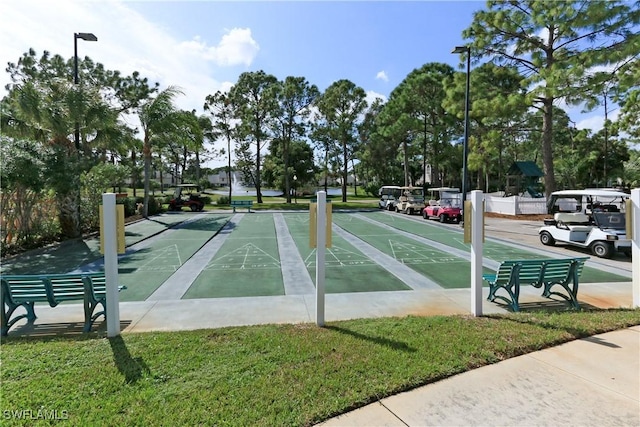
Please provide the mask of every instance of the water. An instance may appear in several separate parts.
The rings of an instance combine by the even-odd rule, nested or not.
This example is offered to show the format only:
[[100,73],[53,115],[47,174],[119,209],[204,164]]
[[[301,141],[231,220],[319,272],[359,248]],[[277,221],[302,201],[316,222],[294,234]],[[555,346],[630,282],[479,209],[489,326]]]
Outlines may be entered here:
[[[232,196],[257,196],[257,190],[253,187],[246,187],[242,185],[235,172],[234,172],[232,176]],[[262,196],[267,197],[276,197],[281,196],[285,193],[279,190],[267,189],[262,189],[261,192]],[[228,195],[229,193],[228,189],[224,189],[220,190],[215,190],[211,193],[223,195]]]

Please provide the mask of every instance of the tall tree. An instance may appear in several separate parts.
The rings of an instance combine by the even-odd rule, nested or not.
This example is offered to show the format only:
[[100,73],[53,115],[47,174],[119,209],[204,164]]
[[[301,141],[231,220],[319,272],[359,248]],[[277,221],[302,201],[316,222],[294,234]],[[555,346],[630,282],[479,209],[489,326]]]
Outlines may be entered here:
[[175,129],[175,121],[179,112],[174,103],[175,97],[183,93],[180,89],[174,86],[170,86],[159,93],[140,107],[139,117],[143,132],[144,181],[144,217],[148,217],[148,213],[150,186],[152,157],[154,142],[158,141],[165,135]]
[[278,140],[284,167],[284,187],[287,203],[291,203],[291,177],[297,176],[290,162],[291,154],[291,145],[294,140],[305,137],[309,126],[308,118],[311,112],[310,107],[320,93],[315,85],[310,85],[304,77],[297,77],[287,76],[283,82],[279,82],[276,93],[277,109],[274,115],[272,124],[274,137]]
[[348,163],[354,151],[354,145],[357,141],[357,127],[367,106],[365,90],[348,80],[344,79],[331,84],[319,98],[316,104],[319,112],[324,117],[326,129],[332,140],[336,142],[341,149],[342,183],[342,201],[347,202]]
[[543,128],[542,149],[545,178],[545,192],[548,197],[556,188],[553,157],[553,106],[555,101],[561,99],[574,103],[584,99],[585,72],[591,68],[623,60],[638,49],[640,37],[636,28],[640,20],[640,9],[627,2],[596,0],[567,1],[551,3],[543,0],[516,0],[508,2],[489,0],[486,10],[475,12],[472,25],[463,32],[463,36],[470,40],[471,53],[478,58],[487,58],[495,63],[515,65],[525,77],[532,105],[543,111]]
[[[241,74],[237,82],[231,89],[229,95],[235,108],[235,116],[241,120],[241,124],[238,129],[244,144],[240,144],[238,154],[243,159],[244,171],[250,173],[254,184],[256,188],[257,202],[262,204],[261,181],[261,151],[270,138],[269,127],[269,122],[276,110],[276,102],[277,78],[261,70],[257,72],[246,72]],[[250,144],[253,144],[254,153],[251,152]]]
[[235,131],[234,109],[228,94],[224,92],[218,91],[212,95],[207,95],[204,106],[204,110],[209,112],[213,119],[212,128],[212,136],[219,137],[224,137],[227,147],[226,151],[227,157],[227,165],[226,170],[229,188],[229,198],[231,201],[232,193],[232,184],[231,145]]
[[[523,78],[514,67],[503,67],[490,63],[486,63],[472,70],[470,77],[470,87],[474,89],[469,113],[471,133],[468,164],[469,170],[477,172],[476,188],[482,189],[482,179],[489,181],[489,176],[496,177],[501,186],[505,185],[505,173],[514,160],[532,160],[533,157],[526,159],[515,156],[513,146],[528,124],[524,122],[529,108],[522,84]],[[446,110],[462,122],[465,107],[466,73],[456,73],[454,77],[446,79],[447,93],[444,103]]]

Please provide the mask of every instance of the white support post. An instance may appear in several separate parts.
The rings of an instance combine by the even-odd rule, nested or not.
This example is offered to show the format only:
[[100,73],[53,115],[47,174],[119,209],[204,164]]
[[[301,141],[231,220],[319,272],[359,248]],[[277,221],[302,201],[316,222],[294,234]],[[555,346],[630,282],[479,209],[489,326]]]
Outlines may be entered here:
[[640,308],[640,188],[636,188],[631,191],[631,200],[632,208],[631,217],[629,217],[629,213],[627,213],[627,221],[632,221],[633,235],[627,237],[632,239],[632,286],[633,290],[632,303],[633,308]]
[[104,245],[104,262],[106,285],[106,310],[107,332],[107,337],[114,337],[120,335],[119,297],[118,288],[118,265],[117,242],[116,211],[116,199],[114,193],[103,193],[103,211],[104,233],[103,237]]
[[325,323],[325,263],[326,241],[326,192],[320,190],[317,194],[317,211],[316,266],[316,325],[322,327]]
[[475,190],[471,192],[472,213],[471,211],[472,219],[471,224],[472,228],[471,233],[471,311],[474,316],[482,316],[483,299],[482,290],[483,232],[483,214],[483,192],[479,190]]

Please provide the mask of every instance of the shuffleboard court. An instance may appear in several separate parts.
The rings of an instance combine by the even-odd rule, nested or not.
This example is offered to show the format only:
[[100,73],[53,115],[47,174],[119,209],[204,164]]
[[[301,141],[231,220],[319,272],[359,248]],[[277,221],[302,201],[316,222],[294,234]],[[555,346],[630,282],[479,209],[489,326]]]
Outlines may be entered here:
[[184,295],[182,299],[233,297],[264,296],[284,295],[284,288],[278,251],[275,227],[272,214],[245,214],[217,253],[196,279]]
[[[327,293],[364,292],[409,290],[411,289],[393,275],[335,233],[332,236],[332,247],[326,249],[325,258],[325,289]],[[287,226],[308,271],[315,283],[316,267],[316,250],[309,247],[309,213],[304,214],[288,214],[284,215]],[[339,217],[346,214],[334,213],[333,218]]]
[[163,232],[176,226],[181,223],[190,219],[192,217],[179,214],[160,214],[152,217],[146,221],[141,221],[128,225],[125,229],[125,240],[127,247],[156,234]]
[[[377,212],[375,213],[363,213],[367,218],[393,227],[461,250],[470,251],[470,244],[463,243],[463,235],[461,231],[455,231],[432,221],[423,223],[398,215],[393,215]],[[541,255],[533,252],[496,242],[492,242],[487,239],[483,246],[483,257],[499,262],[507,260],[522,259],[540,259]],[[585,266],[580,278],[580,283],[625,282],[630,278],[593,268]],[[580,253],[576,253],[576,257],[586,256]]]
[[120,294],[120,301],[139,301],[147,298],[224,226],[229,218],[228,214],[206,214],[174,228],[169,236],[158,240],[149,246],[119,259],[119,276],[120,284],[126,285],[128,289]]
[[457,256],[420,243],[410,238],[394,232],[386,228],[364,220],[355,215],[344,215],[340,216],[334,215],[334,222],[345,230],[363,240],[372,246],[434,281],[444,288],[464,288],[470,286],[470,262]]

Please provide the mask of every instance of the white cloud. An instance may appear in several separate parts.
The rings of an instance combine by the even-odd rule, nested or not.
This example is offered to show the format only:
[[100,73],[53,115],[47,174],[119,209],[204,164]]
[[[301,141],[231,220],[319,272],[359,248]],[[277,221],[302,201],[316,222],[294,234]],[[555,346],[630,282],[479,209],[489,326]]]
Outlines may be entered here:
[[[581,129],[590,129],[594,134],[604,128],[604,115],[602,111],[599,111],[599,114],[577,121],[576,128]],[[610,121],[615,122],[618,118],[620,111],[616,110],[609,113],[607,117]]]
[[382,80],[386,82],[390,81],[389,80],[387,73],[383,70],[377,73],[376,78],[378,80]]
[[[4,66],[9,62],[17,62],[20,57],[32,47],[39,57],[45,50],[68,59],[73,57],[74,32],[92,32],[98,37],[97,43],[78,40],[78,57],[88,56],[111,70],[118,70],[125,76],[137,71],[152,83],[159,82],[161,90],[173,84],[181,87],[185,95],[175,99],[179,108],[201,112],[206,95],[214,93],[218,90],[227,90],[232,84],[215,78],[220,66],[249,65],[259,50],[257,42],[252,38],[250,29],[231,29],[211,46],[211,42],[195,36],[190,43],[176,39],[166,28],[149,20],[133,9],[125,1],[107,0],[96,2],[83,2],[64,0],[49,2],[29,0],[9,0],[3,2],[0,18],[0,63]],[[10,81],[8,73],[0,72],[0,91]]]
[[209,46],[197,36],[191,41],[181,43],[181,47],[198,55],[207,60],[214,61],[217,65],[224,66],[244,65],[248,66],[252,63],[260,48],[258,43],[253,39],[250,28],[234,28],[225,34],[217,46]]
[[387,101],[387,97],[374,91],[370,90],[366,92],[366,98],[365,98],[369,106],[371,106],[376,99],[378,98],[385,102]]

